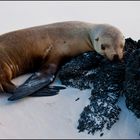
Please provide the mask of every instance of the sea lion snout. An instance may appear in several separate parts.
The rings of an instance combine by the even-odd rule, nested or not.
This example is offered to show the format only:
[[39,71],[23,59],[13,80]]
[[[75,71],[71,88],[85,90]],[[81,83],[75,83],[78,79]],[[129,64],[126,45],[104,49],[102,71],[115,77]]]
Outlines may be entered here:
[[122,57],[118,57],[120,56],[117,54],[116,54],[112,57],[114,58],[110,61],[117,62],[121,62],[122,61]]
[[113,61],[118,61],[119,59],[119,54],[118,56],[117,54],[113,56]]
[[110,60],[113,61],[121,61],[123,58],[123,52],[122,54],[120,53],[118,54],[112,54],[112,56],[107,58]]
[[110,54],[106,54],[106,57],[111,61],[117,62],[122,61],[124,54],[123,52],[119,52],[119,53]]
[[125,47],[121,47],[117,45],[115,46],[111,45],[107,45],[109,46],[104,50],[102,50],[102,52],[109,60],[114,61],[121,61],[123,58],[124,54],[124,50],[122,49]]

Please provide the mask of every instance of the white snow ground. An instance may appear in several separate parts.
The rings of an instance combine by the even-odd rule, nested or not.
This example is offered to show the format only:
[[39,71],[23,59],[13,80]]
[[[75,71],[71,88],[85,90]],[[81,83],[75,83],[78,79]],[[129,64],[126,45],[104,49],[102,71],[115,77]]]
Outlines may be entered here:
[[[139,134],[140,132],[140,120],[136,119],[133,113],[127,109],[125,105],[124,98],[121,98],[118,103],[122,110],[120,116],[120,120],[114,125],[110,131],[106,130],[104,131],[104,135],[100,137],[99,133],[97,133],[93,136],[86,133],[87,132],[78,133],[77,126],[77,122],[83,109],[89,102],[88,98],[90,97],[90,90],[85,90],[81,91],[77,89],[71,88],[70,87],[58,93],[58,95],[50,97],[39,97],[41,98],[33,97],[29,97],[19,101],[15,102],[8,102],[7,99],[10,95],[0,95],[0,138],[78,138],[82,139],[89,138],[94,139],[92,138],[112,138],[110,139],[129,138],[136,139],[140,138]],[[45,24],[57,21],[72,20],[80,20],[92,22],[104,22],[112,24],[117,26],[122,29],[126,37],[131,37],[136,40],[140,39],[140,32],[139,28],[140,22],[140,2],[0,2],[0,33],[2,33],[17,29],[41,24]],[[30,75],[26,75],[15,79],[13,81],[16,85],[20,85]],[[59,79],[54,83],[60,84]],[[78,101],[74,100],[80,98]]]

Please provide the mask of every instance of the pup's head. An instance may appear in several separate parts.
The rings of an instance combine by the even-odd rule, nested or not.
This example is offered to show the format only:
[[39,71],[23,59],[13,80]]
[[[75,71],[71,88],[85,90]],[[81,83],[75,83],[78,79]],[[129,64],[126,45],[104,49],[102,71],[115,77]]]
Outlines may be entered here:
[[94,40],[93,42],[95,43],[93,43],[95,51],[102,55],[106,57],[110,60],[112,61],[113,60],[121,60],[123,57],[123,51],[125,43],[125,39],[122,33],[116,28],[112,26],[108,25],[100,25],[99,30],[99,31],[97,30],[95,37],[94,35]]

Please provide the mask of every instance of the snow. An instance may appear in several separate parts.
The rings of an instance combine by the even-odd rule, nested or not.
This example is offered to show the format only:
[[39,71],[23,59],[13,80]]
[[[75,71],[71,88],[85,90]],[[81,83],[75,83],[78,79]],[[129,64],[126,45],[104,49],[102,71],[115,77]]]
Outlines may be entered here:
[[[95,133],[95,135],[90,135],[85,132],[79,133],[77,127],[80,114],[85,106],[89,104],[90,90],[81,90],[73,88],[67,87],[67,89],[61,91],[58,95],[50,97],[28,97],[21,100],[14,102],[10,102],[6,99],[10,96],[6,94],[0,95],[0,138],[65,138],[96,139],[100,138],[115,139],[124,138],[128,139],[129,138],[136,139],[140,138],[139,134],[140,132],[140,120],[136,118],[134,114],[126,108],[125,101],[124,97],[121,97],[118,104],[122,110],[120,114],[119,121],[109,130],[104,130],[104,134],[101,138],[99,132]],[[72,20],[80,20],[92,22],[104,22],[112,24],[117,26],[121,28],[127,37],[131,37],[136,40],[140,39],[139,33],[140,17],[138,14],[140,11],[140,2],[99,2],[94,2],[29,2],[0,2],[0,15],[1,19],[0,26],[0,32],[2,33],[14,30],[21,28],[28,27],[41,24],[45,24],[57,21]],[[12,81],[17,85],[22,84],[29,76],[29,74],[22,76],[15,79]],[[61,85],[60,81],[57,79],[55,82],[56,85]]]

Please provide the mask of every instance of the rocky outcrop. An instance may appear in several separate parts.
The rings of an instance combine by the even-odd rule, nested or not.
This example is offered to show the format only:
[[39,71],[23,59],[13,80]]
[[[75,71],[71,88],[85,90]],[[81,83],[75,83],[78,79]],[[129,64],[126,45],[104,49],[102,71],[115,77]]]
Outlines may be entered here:
[[[90,101],[90,105],[86,106],[80,116],[78,128],[80,132],[85,130],[89,133],[94,134],[96,131],[102,131],[104,127],[105,128],[110,129],[115,122],[119,119],[119,114],[121,110],[116,104],[118,100],[120,95],[125,95],[126,99],[126,104],[129,109],[134,112],[137,117],[140,117],[140,48],[140,41],[136,42],[130,38],[126,40],[125,49],[124,62],[111,62],[95,52],[91,52],[85,53],[74,58],[63,66],[62,67],[59,73],[59,77],[61,81],[64,85],[73,87],[81,89],[92,89],[91,94]],[[103,133],[101,132],[101,137]]]

